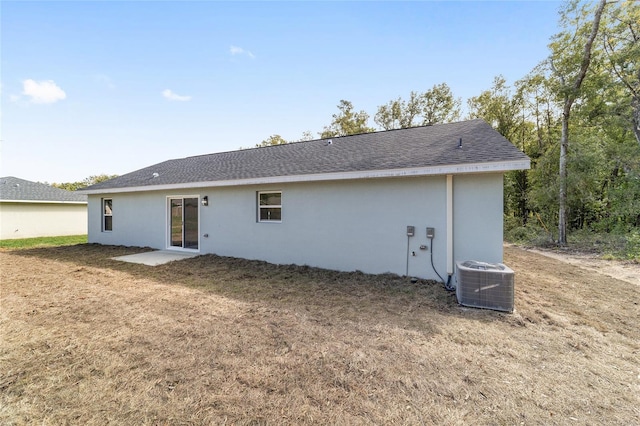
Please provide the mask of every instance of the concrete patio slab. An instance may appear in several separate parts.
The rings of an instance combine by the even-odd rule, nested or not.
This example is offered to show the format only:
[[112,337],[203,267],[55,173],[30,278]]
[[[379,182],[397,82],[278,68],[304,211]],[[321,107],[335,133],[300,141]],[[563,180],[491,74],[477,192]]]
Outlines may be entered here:
[[142,264],[150,266],[155,266],[178,260],[182,260],[199,256],[199,253],[193,253],[177,252],[165,250],[158,251],[153,251],[130,255],[115,257],[111,259],[121,261],[132,263]]

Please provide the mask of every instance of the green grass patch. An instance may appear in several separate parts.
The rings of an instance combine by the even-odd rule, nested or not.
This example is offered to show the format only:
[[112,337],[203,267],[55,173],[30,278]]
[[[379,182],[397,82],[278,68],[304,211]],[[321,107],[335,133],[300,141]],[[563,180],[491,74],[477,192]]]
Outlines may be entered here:
[[40,237],[20,239],[0,240],[0,249],[25,249],[41,247],[47,247],[64,246],[80,244],[87,244],[87,235],[74,235],[72,236]]

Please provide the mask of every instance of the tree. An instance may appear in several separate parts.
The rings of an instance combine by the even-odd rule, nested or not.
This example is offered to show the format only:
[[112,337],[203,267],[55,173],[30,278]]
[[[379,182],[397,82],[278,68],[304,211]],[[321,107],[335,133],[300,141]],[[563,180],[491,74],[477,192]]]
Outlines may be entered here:
[[[527,152],[533,138],[533,126],[525,120],[524,107],[522,91],[512,94],[503,76],[496,76],[491,89],[483,92],[479,95],[468,100],[469,118],[482,118],[487,122],[497,131],[517,146],[524,152]],[[525,225],[529,216],[528,194],[529,185],[527,171],[523,170],[517,170],[505,174],[504,199],[505,213],[510,213],[519,218],[521,224]]]
[[460,114],[460,100],[454,97],[449,87],[446,83],[441,83],[422,93],[412,91],[408,101],[399,98],[379,107],[373,120],[382,128],[387,130],[412,127],[422,125],[428,125],[453,121],[459,118]]
[[93,175],[79,182],[63,183],[53,183],[50,185],[57,188],[64,189],[70,191],[74,191],[114,178],[119,176],[115,175],[99,174],[101,175]]
[[604,17],[605,23],[603,30],[602,44],[606,55],[608,68],[614,78],[620,82],[628,93],[628,97],[624,96],[617,99],[622,102],[628,102],[631,107],[631,117],[628,118],[637,141],[640,145],[640,2],[627,0],[619,3],[618,7],[609,7],[609,13]]
[[278,134],[275,134],[270,136],[254,147],[261,147],[279,145],[286,144],[289,142],[288,141]]
[[379,126],[385,130],[389,130],[401,128],[409,128],[418,125],[413,121],[420,115],[421,109],[422,97],[419,93],[412,91],[408,102],[403,101],[400,97],[396,100],[391,101],[386,105],[379,106],[376,114],[374,120]]
[[520,116],[521,116],[522,103],[520,98],[511,94],[510,89],[507,85],[503,76],[499,75],[494,78],[492,89],[483,92],[479,95],[468,100],[469,114],[469,118],[481,118],[488,122],[492,127],[506,138],[513,142],[518,134],[519,126],[521,122]]
[[567,154],[569,147],[569,122],[573,103],[579,98],[581,85],[586,76],[591,61],[592,47],[599,30],[601,17],[606,4],[606,0],[600,0],[596,8],[591,26],[582,22],[589,12],[587,6],[582,6],[577,0],[573,0],[561,14],[561,24],[566,30],[554,36],[550,47],[552,52],[548,62],[552,72],[559,82],[559,92],[563,103],[562,116],[562,127],[560,143],[559,166],[559,202],[558,225],[558,244],[566,245],[567,217],[567,185],[568,181],[567,168]]
[[[566,151],[566,191],[565,208],[566,232],[584,228],[600,232],[613,232],[626,234],[640,224],[640,182],[638,178],[640,167],[640,147],[632,129],[632,93],[612,68],[615,64],[619,74],[626,76],[625,81],[632,81],[633,73],[622,74],[636,66],[640,61],[627,51],[623,58],[615,54],[623,51],[622,47],[636,48],[632,42],[639,20],[624,18],[638,12],[639,4],[626,2],[608,3],[603,12],[598,33],[593,43],[588,71],[581,85],[568,121],[570,149]],[[537,149],[532,146],[525,152],[532,158],[532,168],[528,173],[529,179],[528,204],[538,217],[546,223],[556,222],[560,226],[560,171],[559,162],[563,115],[566,88],[552,69],[550,61],[545,61],[518,83],[518,90],[522,92],[527,118],[534,124]],[[594,6],[589,13],[576,9],[569,33],[573,34],[561,48],[562,53],[555,58],[556,71],[564,65],[572,78],[576,76],[584,54],[583,45],[592,28]],[[509,183],[508,173],[505,179],[505,202]],[[615,38],[618,42],[605,45],[607,38]]]
[[314,139],[313,133],[311,131],[307,130],[305,131],[304,131],[301,137],[298,141],[300,142],[305,141],[310,141]]
[[559,138],[559,122],[560,110],[555,101],[556,96],[552,88],[552,84],[549,78],[545,74],[544,66],[536,66],[533,71],[522,79],[516,82],[517,91],[527,118],[534,126],[536,146],[526,151],[527,155],[535,159],[543,155],[545,151],[553,142]]
[[430,125],[438,123],[444,123],[454,121],[458,119],[460,115],[460,99],[456,99],[453,95],[449,87],[445,82],[438,85],[435,85],[429,90],[423,94],[422,113],[423,120],[421,125]]
[[350,135],[362,133],[368,133],[376,130],[367,126],[369,115],[364,111],[354,112],[352,103],[345,100],[341,100],[338,106],[340,113],[332,115],[333,119],[330,125],[324,127],[323,131],[319,134],[323,139],[327,138]]
[[[281,145],[290,143],[279,134],[275,134],[270,136],[264,140],[260,143],[255,145],[256,148],[270,146]],[[314,140],[312,132],[307,130],[303,132],[302,137],[295,142],[307,141]],[[242,147],[239,149],[247,149]]]

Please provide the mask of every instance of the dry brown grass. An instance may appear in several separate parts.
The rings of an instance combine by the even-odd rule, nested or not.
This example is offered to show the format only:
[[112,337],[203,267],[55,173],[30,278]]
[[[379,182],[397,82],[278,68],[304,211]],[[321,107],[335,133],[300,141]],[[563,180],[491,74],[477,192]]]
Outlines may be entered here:
[[432,282],[411,283],[399,277],[343,273],[217,257],[209,255],[155,267],[115,262],[108,258],[137,251],[126,247],[79,246],[0,252],[1,277],[0,348],[0,423],[11,424],[386,424],[637,424],[640,417],[640,333],[638,328],[640,287],[512,247],[506,248],[505,262],[516,270],[516,313],[509,314],[458,307],[454,296]]

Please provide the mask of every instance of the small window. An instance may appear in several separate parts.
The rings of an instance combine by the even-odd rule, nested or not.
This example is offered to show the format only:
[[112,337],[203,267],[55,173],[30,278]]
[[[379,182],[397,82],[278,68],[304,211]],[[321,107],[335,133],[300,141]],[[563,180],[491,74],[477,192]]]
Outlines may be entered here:
[[103,208],[102,221],[103,227],[103,231],[112,231],[112,199],[102,199]]
[[282,216],[281,217],[282,206],[281,199],[282,201],[282,196],[281,192],[258,192],[258,222],[281,222]]

